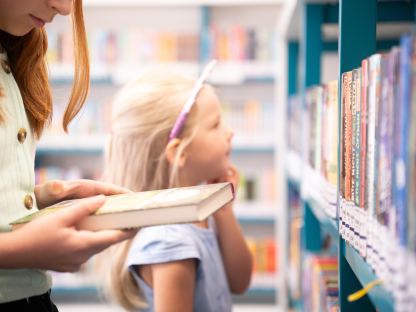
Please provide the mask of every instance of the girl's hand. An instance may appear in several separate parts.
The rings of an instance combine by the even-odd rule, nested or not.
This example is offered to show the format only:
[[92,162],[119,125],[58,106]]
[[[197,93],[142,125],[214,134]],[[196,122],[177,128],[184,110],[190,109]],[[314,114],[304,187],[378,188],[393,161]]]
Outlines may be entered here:
[[35,195],[38,209],[41,209],[54,204],[62,200],[71,199],[83,198],[101,194],[106,195],[111,195],[130,192],[129,190],[112,184],[92,180],[80,179],[81,180],[66,181],[54,180],[35,186]]
[[[77,271],[83,263],[93,255],[114,244],[134,236],[137,231],[106,230],[94,232],[77,230],[76,225],[80,220],[89,215],[103,205],[105,201],[105,197],[101,195],[81,200],[69,207],[30,222],[14,232],[6,233],[10,239],[5,241],[11,243],[13,253],[12,253],[8,262],[7,259],[1,259],[2,266],[10,268],[34,268],[48,270],[71,272]],[[75,191],[76,188],[64,187],[61,194],[76,194],[80,196],[101,188],[95,188],[90,184],[90,190],[86,189],[84,194],[82,190]]]
[[232,183],[235,191],[237,192],[239,180],[240,176],[239,175],[238,169],[234,165],[230,165],[230,166],[224,174],[223,176],[211,181],[208,181],[208,183],[213,183],[230,182]]

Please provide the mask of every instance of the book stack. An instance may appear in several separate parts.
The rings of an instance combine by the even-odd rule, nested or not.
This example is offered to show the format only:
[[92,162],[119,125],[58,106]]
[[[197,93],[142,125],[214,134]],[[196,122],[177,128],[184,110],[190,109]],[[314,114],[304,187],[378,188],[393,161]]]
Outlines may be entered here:
[[[336,218],[337,196],[338,152],[338,81],[331,81],[330,83],[320,86],[311,87],[307,90],[302,111],[301,121],[302,127],[294,121],[288,121],[292,125],[292,131],[304,131],[300,134],[290,134],[302,139],[302,153],[306,167],[303,174],[305,183],[302,183],[302,197],[306,199],[310,199],[317,202],[324,207],[327,214],[332,218]],[[291,117],[298,119],[295,113],[290,116]],[[295,130],[300,128],[303,130]]]
[[301,231],[303,224],[301,201],[299,194],[295,188],[289,188],[289,203],[290,221],[289,230],[290,228],[289,237],[289,249],[288,272],[288,286],[290,293],[290,298],[297,300],[301,300]]
[[249,172],[240,172],[239,188],[237,195],[237,199],[242,202],[251,203],[255,202],[272,203],[276,200],[275,173],[273,168],[268,168],[255,172],[247,173]]
[[254,262],[253,269],[253,274],[272,274],[276,273],[278,269],[277,260],[277,244],[273,238],[262,238],[246,237],[246,241],[250,251],[253,257]]
[[273,58],[273,45],[271,44],[273,41],[273,32],[268,28],[246,28],[237,24],[224,28],[215,24],[211,24],[209,32],[209,40],[210,44],[208,48],[210,58],[215,58],[221,61],[271,61]]
[[35,169],[35,184],[42,184],[48,181],[53,180],[71,180],[85,178],[81,171],[79,167],[64,168],[53,166],[43,166]]
[[304,259],[303,283],[304,310],[314,312],[332,312],[339,311],[339,301],[338,278],[338,261],[336,257],[330,257],[310,255]]
[[349,72],[344,73],[342,77],[342,116],[340,196],[340,232],[344,239],[357,249],[384,282],[386,288],[393,292],[398,310],[404,307],[416,307],[414,283],[416,262],[415,258],[416,244],[416,103],[416,37],[409,35],[401,37],[400,46],[394,47],[387,53],[373,55],[362,61],[362,66]]
[[[122,31],[117,31],[109,29],[96,29],[88,33],[88,42],[92,60],[94,60],[94,64],[102,64],[109,65],[117,63],[126,63],[133,64],[159,62],[197,62],[199,58],[199,37],[197,33],[184,33],[169,31],[161,31],[145,29],[128,28]],[[69,64],[73,64],[73,43],[71,31],[54,32],[48,29],[48,38],[49,46],[47,56],[49,63]]]
[[288,145],[291,150],[299,155],[303,154],[302,153],[302,133],[300,125],[302,124],[302,114],[303,116],[302,100],[299,95],[292,95],[288,100],[287,117],[288,115]]
[[262,147],[262,146],[269,147],[273,146],[274,139],[273,134],[274,122],[273,124],[274,112],[274,102],[262,102],[256,99],[250,99],[243,102],[235,101],[231,103],[226,101],[222,103],[223,117],[226,123],[234,131],[235,135],[233,141],[243,146],[248,146],[252,145]]

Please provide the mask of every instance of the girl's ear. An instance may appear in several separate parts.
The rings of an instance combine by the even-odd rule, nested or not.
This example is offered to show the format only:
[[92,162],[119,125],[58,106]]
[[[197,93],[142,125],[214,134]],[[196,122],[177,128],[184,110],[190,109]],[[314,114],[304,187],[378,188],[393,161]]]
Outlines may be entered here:
[[165,149],[165,151],[166,157],[170,165],[172,166],[175,164],[175,160],[178,159],[178,163],[177,164],[179,168],[181,168],[185,166],[186,162],[186,156],[184,152],[178,157],[180,142],[181,144],[181,140],[177,138],[173,138],[175,139],[170,140]]

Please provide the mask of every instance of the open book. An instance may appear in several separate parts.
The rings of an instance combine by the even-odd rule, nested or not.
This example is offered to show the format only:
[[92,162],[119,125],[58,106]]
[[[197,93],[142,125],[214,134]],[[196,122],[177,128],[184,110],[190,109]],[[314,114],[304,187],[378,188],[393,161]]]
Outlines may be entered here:
[[[211,184],[161,190],[124,194],[108,196],[104,205],[98,209],[95,213],[83,219],[77,224],[77,228],[93,231],[107,229],[123,229],[165,224],[198,222],[203,220],[216,211],[234,199],[234,190],[231,183],[218,183],[216,184]],[[33,219],[37,218],[67,207],[73,204],[75,200],[67,200],[45,208],[11,223],[13,230],[17,229]]]

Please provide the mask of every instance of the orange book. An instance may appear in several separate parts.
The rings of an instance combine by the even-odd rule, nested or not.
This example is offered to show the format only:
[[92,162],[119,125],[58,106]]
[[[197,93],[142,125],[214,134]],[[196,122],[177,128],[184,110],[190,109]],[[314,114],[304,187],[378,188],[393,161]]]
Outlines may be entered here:
[[265,240],[266,258],[266,270],[268,273],[272,273],[276,272],[276,259],[277,261],[276,252],[276,244],[274,240],[275,239],[267,239]]

